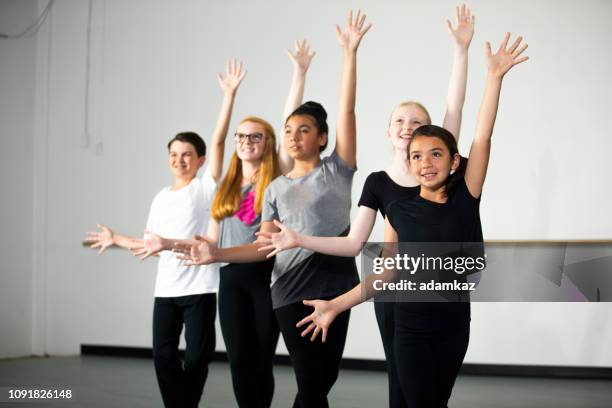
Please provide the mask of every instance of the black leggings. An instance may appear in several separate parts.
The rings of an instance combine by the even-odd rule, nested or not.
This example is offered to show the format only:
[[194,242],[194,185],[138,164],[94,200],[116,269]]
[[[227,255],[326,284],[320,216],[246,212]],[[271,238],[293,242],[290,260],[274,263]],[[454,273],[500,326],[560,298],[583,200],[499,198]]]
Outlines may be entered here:
[[221,268],[220,273],[219,300],[219,314],[221,327],[231,371],[234,393],[239,407],[268,408],[272,401],[274,391],[273,360],[279,336],[279,329],[272,308],[270,289],[270,276],[274,261],[244,264],[230,264]]
[[[423,325],[426,320],[412,313],[404,313],[406,304],[397,303],[394,313],[395,326],[393,350],[396,361],[397,380],[402,391],[405,402],[404,406],[411,408],[446,408],[457,376],[461,367],[469,342],[469,304],[451,303],[434,303],[428,306],[436,308],[436,312],[426,317],[430,321]],[[449,313],[437,313],[446,311]]]
[[313,308],[304,305],[300,302],[281,307],[275,311],[283,338],[289,352],[296,377],[298,391],[293,404],[293,408],[324,408],[328,406],[327,396],[338,376],[340,363],[345,343],[350,315],[350,311],[346,311],[338,315],[328,331],[326,342],[322,344],[320,336],[312,343],[309,336],[304,337],[300,335],[304,328],[296,328],[296,323],[312,313]]
[[397,363],[394,351],[394,347],[395,335],[394,337],[395,327],[394,312],[395,306],[395,302],[385,302],[375,301],[374,308],[384,350],[386,361],[386,365],[388,377],[388,395],[390,408],[407,408],[398,379],[397,370]]
[[[165,408],[196,408],[200,400],[208,372],[208,364],[213,358],[215,347],[215,332],[216,294],[213,293],[167,298],[156,297],[154,301],[153,322],[153,354],[156,373]],[[183,364],[180,360],[178,350],[180,335],[184,324],[185,328],[186,349]]]

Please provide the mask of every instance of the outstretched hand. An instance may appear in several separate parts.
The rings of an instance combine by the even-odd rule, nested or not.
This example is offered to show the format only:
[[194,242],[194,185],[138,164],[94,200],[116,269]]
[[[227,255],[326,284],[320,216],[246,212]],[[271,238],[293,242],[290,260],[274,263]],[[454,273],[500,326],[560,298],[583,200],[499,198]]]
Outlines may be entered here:
[[144,260],[149,257],[156,255],[164,249],[164,245],[162,237],[152,232],[145,230],[144,233],[144,239],[139,241],[139,245],[132,248],[130,250],[134,256],[139,257],[140,260]]
[[290,59],[294,65],[295,69],[304,74],[306,73],[312,60],[316,53],[315,51],[310,52],[310,47],[306,39],[302,40],[296,40],[295,45],[295,53],[290,50],[286,50]]
[[336,24],[336,34],[339,42],[343,49],[350,52],[356,52],[363,37],[367,31],[371,28],[372,24],[370,23],[364,27],[366,16],[365,14],[361,14],[361,11],[358,11],[357,15],[353,21],[353,13],[351,9],[348,14],[347,23],[347,27],[343,30]]
[[209,242],[206,237],[196,235],[192,241],[186,242],[175,242],[173,251],[182,255],[177,256],[178,259],[185,260],[187,266],[196,265],[204,265],[216,262],[215,261],[213,252],[216,247],[213,243]]
[[98,255],[102,255],[107,248],[114,245],[114,234],[112,230],[106,226],[102,224],[95,224],[101,230],[97,232],[87,232],[87,237],[85,242],[89,243],[92,249],[99,248]]
[[475,16],[472,15],[470,9],[465,4],[456,7],[456,27],[453,26],[450,20],[447,20],[448,30],[456,45],[462,49],[466,50],[468,49],[474,34]]
[[301,336],[304,337],[312,332],[310,339],[311,341],[315,341],[319,333],[322,333],[322,342],[326,342],[328,331],[331,324],[339,313],[333,306],[332,301],[318,300],[304,300],[303,304],[314,307],[314,312],[297,323],[296,327],[301,327],[307,324],[309,325],[302,331]]
[[221,73],[217,74],[217,78],[220,86],[222,90],[226,93],[235,93],[241,82],[246,74],[246,70],[243,70],[243,66],[242,62],[238,63],[235,59],[231,59],[227,61],[226,70],[226,74],[225,79]]
[[275,226],[281,229],[279,232],[257,232],[256,235],[258,238],[256,242],[265,245],[257,249],[259,252],[263,252],[273,250],[267,256],[267,258],[271,258],[281,251],[297,247],[299,246],[299,234],[287,227],[278,220],[273,220]]
[[521,45],[522,39],[520,35],[508,49],[508,42],[510,38],[510,33],[507,32],[497,52],[494,55],[491,50],[491,44],[486,41],[485,51],[489,74],[501,79],[512,67],[529,59],[528,56],[520,56],[528,47],[526,43]]

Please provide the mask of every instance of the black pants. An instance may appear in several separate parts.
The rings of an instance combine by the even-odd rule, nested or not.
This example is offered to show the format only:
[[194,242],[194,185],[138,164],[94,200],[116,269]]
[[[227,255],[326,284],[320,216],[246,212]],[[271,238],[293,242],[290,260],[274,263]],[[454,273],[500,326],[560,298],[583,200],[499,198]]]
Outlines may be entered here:
[[375,302],[374,307],[377,321],[383,345],[386,361],[388,380],[388,395],[390,408],[407,408],[397,375],[397,363],[394,350],[395,334],[395,320],[394,318],[395,302]]
[[272,307],[270,291],[270,276],[274,261],[245,264],[230,264],[221,268],[219,294],[219,318],[231,371],[234,393],[239,407],[268,408],[271,404],[274,391],[273,360],[279,336],[279,331]]
[[[153,323],[153,355],[157,378],[165,408],[196,408],[200,400],[208,372],[208,364],[213,358],[215,347],[215,335],[216,293],[165,298],[156,297],[154,302]],[[183,324],[185,328],[186,349],[183,364],[179,358],[178,347]]]
[[313,308],[299,303],[295,303],[275,309],[275,311],[283,338],[289,352],[296,377],[298,391],[293,404],[293,408],[324,408],[328,406],[327,396],[338,376],[340,363],[345,343],[350,315],[350,311],[346,311],[338,315],[329,329],[326,342],[322,344],[320,336],[312,343],[309,336],[303,337],[299,336],[304,328],[296,328],[297,322],[313,312]]
[[396,361],[397,378],[403,394],[406,408],[446,408],[469,343],[469,304],[453,303],[434,303],[426,305],[427,308],[434,309],[434,313],[413,313],[409,308],[414,305],[398,303],[395,309],[394,353]]

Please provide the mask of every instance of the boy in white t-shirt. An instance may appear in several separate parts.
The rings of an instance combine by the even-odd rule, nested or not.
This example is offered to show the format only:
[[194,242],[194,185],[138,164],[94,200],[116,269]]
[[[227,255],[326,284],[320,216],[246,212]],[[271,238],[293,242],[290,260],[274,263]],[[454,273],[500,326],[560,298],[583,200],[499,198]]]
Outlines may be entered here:
[[[153,319],[153,355],[158,382],[165,407],[197,408],[208,373],[208,365],[214,355],[215,337],[216,293],[218,289],[219,273],[217,265],[201,266],[185,266],[170,250],[159,253],[158,271],[156,279]],[[219,83],[225,95],[213,137],[209,164],[201,177],[197,178],[197,172],[205,163],[206,145],[200,136],[193,132],[183,132],[176,135],[168,144],[170,169],[175,179],[173,185],[162,189],[153,199],[146,227],[147,231],[160,235],[186,239],[206,234],[210,207],[216,187],[216,182],[220,179],[223,162],[224,146],[236,92],[245,74],[242,65],[233,60],[228,62],[225,78],[218,76]],[[98,224],[101,231],[87,233],[92,248],[100,248],[99,255],[107,248],[114,245],[132,250],[137,255],[147,255],[143,250],[143,240],[115,233],[108,227]],[[184,361],[179,358],[178,344],[184,325],[186,346]]]

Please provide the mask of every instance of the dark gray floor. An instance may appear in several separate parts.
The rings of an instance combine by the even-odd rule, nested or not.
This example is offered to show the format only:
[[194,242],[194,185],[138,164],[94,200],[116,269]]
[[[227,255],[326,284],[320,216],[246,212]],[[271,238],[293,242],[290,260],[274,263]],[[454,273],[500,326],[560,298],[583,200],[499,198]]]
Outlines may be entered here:
[[[12,386],[59,386],[72,389],[77,399],[71,402],[48,402],[0,403],[1,407],[85,407],[90,408],[137,407],[162,407],[151,361],[146,359],[109,357],[78,356],[74,357],[37,358],[0,360],[0,388]],[[612,408],[612,381],[590,380],[538,379],[501,377],[461,376],[457,380],[450,406],[454,408],[494,407],[505,408],[531,407],[546,408]],[[330,406],[335,407],[357,408],[362,407],[385,407],[387,403],[386,374],[381,372],[343,370],[330,395]],[[219,408],[235,406],[228,365],[224,363],[213,363],[210,368],[210,373],[201,407]],[[280,366],[275,368],[276,388],[273,407],[291,407],[296,387],[291,367]]]

